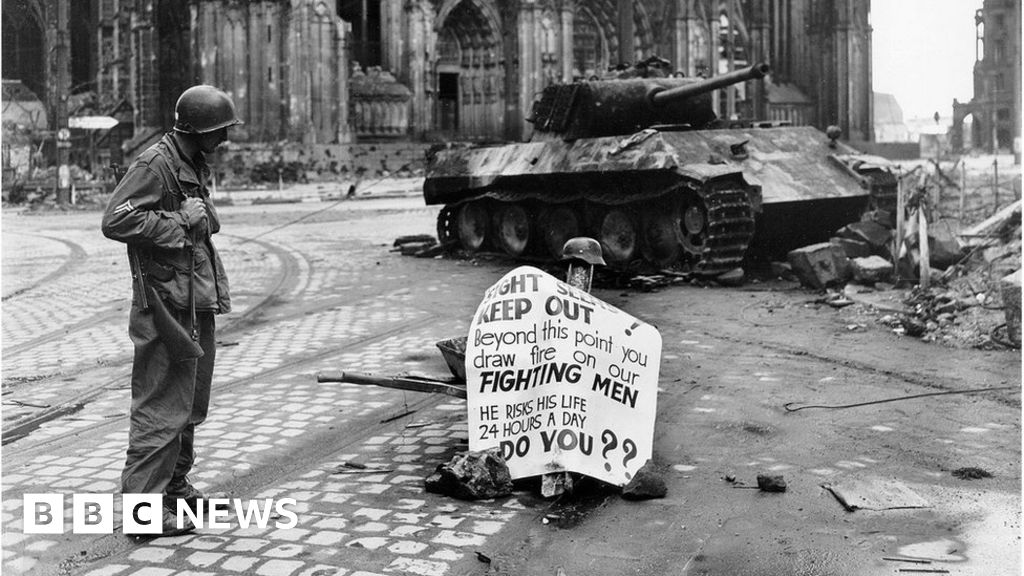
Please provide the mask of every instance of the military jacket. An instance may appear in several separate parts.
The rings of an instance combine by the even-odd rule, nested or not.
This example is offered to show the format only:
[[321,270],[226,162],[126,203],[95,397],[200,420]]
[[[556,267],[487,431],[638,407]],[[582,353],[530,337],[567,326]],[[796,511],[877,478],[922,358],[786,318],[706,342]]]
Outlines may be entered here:
[[[225,313],[230,311],[229,285],[223,264],[209,236],[220,230],[219,216],[205,186],[208,171],[201,151],[189,154],[192,145],[174,132],[165,135],[132,163],[114,191],[102,218],[102,232],[106,237],[125,243],[138,254],[144,280],[168,303],[181,310],[186,310],[190,307],[189,274],[193,270],[195,280],[193,286],[196,309]],[[207,219],[190,228],[180,208],[186,197],[201,198],[206,205]],[[133,302],[140,302],[139,285],[133,281]]]

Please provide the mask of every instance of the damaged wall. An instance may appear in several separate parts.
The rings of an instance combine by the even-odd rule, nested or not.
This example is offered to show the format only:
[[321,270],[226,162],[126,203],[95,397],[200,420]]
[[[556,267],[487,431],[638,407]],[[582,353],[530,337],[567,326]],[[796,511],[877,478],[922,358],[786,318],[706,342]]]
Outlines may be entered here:
[[219,185],[227,187],[241,186],[249,183],[277,185],[279,180],[284,183],[330,181],[353,178],[406,177],[423,175],[427,144],[405,142],[350,144],[302,144],[295,141],[278,144],[256,143],[229,143],[219,150],[215,166]]

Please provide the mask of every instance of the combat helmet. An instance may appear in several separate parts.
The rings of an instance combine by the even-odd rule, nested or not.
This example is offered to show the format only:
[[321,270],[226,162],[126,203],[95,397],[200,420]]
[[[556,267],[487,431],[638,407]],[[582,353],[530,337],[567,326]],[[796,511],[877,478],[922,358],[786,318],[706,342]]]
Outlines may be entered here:
[[606,265],[603,255],[600,243],[595,239],[586,237],[575,237],[567,240],[563,246],[561,260],[578,259],[582,260],[592,265]]
[[175,117],[174,130],[182,133],[197,134],[212,132],[219,129],[243,123],[238,117],[235,106],[231,98],[224,92],[212,86],[206,85],[198,85],[187,89],[180,96],[175,107]]

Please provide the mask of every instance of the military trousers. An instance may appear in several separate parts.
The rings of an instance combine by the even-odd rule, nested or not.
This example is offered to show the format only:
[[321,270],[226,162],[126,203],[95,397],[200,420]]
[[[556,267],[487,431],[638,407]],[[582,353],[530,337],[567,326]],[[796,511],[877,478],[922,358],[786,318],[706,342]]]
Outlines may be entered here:
[[[129,335],[135,347],[131,381],[130,429],[126,460],[121,479],[123,493],[164,493],[171,480],[183,478],[192,468],[195,458],[194,441],[195,427],[205,421],[209,407],[212,379],[216,350],[214,313],[197,310],[196,319],[199,341],[203,354],[199,359],[175,360],[171,358],[154,325],[152,313],[133,304],[129,320]],[[168,306],[169,310],[187,330],[191,325],[188,311],[180,311]]]

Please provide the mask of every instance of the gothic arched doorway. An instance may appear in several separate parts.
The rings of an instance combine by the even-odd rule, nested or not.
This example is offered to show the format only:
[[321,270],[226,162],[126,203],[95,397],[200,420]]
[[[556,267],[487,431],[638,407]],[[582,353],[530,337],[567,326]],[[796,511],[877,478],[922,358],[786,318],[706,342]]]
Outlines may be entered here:
[[449,12],[439,14],[442,22],[438,35],[438,58],[435,69],[436,97],[435,128],[445,136],[458,139],[481,140],[498,139],[502,137],[504,126],[503,86],[505,73],[501,58],[502,50],[496,16],[485,12],[485,8],[476,0],[463,0],[454,5]]

